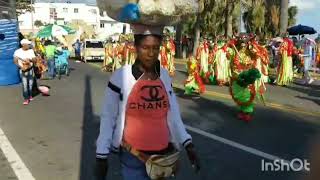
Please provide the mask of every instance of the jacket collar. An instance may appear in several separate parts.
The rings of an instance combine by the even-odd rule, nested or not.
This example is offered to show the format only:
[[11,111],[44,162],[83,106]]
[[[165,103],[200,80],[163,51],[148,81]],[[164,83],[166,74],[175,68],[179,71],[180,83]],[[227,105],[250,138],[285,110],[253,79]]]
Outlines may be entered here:
[[[132,66],[132,73],[136,81],[137,80],[141,77],[141,75],[144,73],[140,70],[139,66],[141,62],[139,61],[141,60],[136,59],[135,63]],[[156,72],[157,72],[159,76],[161,75],[160,72],[160,61],[157,61],[155,65]]]

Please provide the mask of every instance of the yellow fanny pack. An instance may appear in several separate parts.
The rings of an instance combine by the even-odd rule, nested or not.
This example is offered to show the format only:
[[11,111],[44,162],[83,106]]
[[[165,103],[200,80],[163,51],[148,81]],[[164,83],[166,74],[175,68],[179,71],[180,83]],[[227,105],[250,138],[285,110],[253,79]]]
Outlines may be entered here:
[[122,146],[123,148],[135,156],[140,160],[145,163],[146,169],[146,171],[149,177],[153,180],[157,180],[173,176],[177,173],[178,166],[178,162],[180,157],[180,152],[176,150],[175,150],[164,155],[148,155],[131,147],[131,146],[123,142]]

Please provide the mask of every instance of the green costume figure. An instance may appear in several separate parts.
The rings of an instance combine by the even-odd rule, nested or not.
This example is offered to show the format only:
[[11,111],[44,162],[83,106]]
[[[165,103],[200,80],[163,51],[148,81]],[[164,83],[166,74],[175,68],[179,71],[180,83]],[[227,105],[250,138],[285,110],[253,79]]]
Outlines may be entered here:
[[238,118],[246,122],[250,122],[252,119],[252,115],[254,111],[254,101],[256,94],[256,92],[254,84],[257,79],[261,78],[261,75],[258,69],[253,68],[242,72],[236,77],[231,80],[230,93],[232,97],[232,98],[239,107],[240,111],[238,115]]

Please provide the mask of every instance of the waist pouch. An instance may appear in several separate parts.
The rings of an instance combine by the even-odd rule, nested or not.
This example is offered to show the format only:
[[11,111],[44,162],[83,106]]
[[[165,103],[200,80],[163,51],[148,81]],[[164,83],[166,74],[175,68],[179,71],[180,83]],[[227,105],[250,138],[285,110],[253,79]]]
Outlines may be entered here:
[[180,152],[175,149],[165,154],[157,155],[158,154],[153,155],[149,155],[133,148],[128,144],[124,143],[122,143],[122,147],[130,153],[137,157],[140,160],[145,163],[146,169],[146,171],[148,175],[152,180],[156,180],[173,176],[177,173],[178,166],[178,162],[180,157]]

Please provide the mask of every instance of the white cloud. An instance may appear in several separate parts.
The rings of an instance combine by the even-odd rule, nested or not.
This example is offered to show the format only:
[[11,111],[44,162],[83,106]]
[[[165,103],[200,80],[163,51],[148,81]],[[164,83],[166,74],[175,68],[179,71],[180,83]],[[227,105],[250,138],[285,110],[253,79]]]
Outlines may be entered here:
[[290,0],[290,5],[292,6],[296,6],[299,8],[297,9],[303,10],[307,10],[316,9],[320,7],[320,0]]

